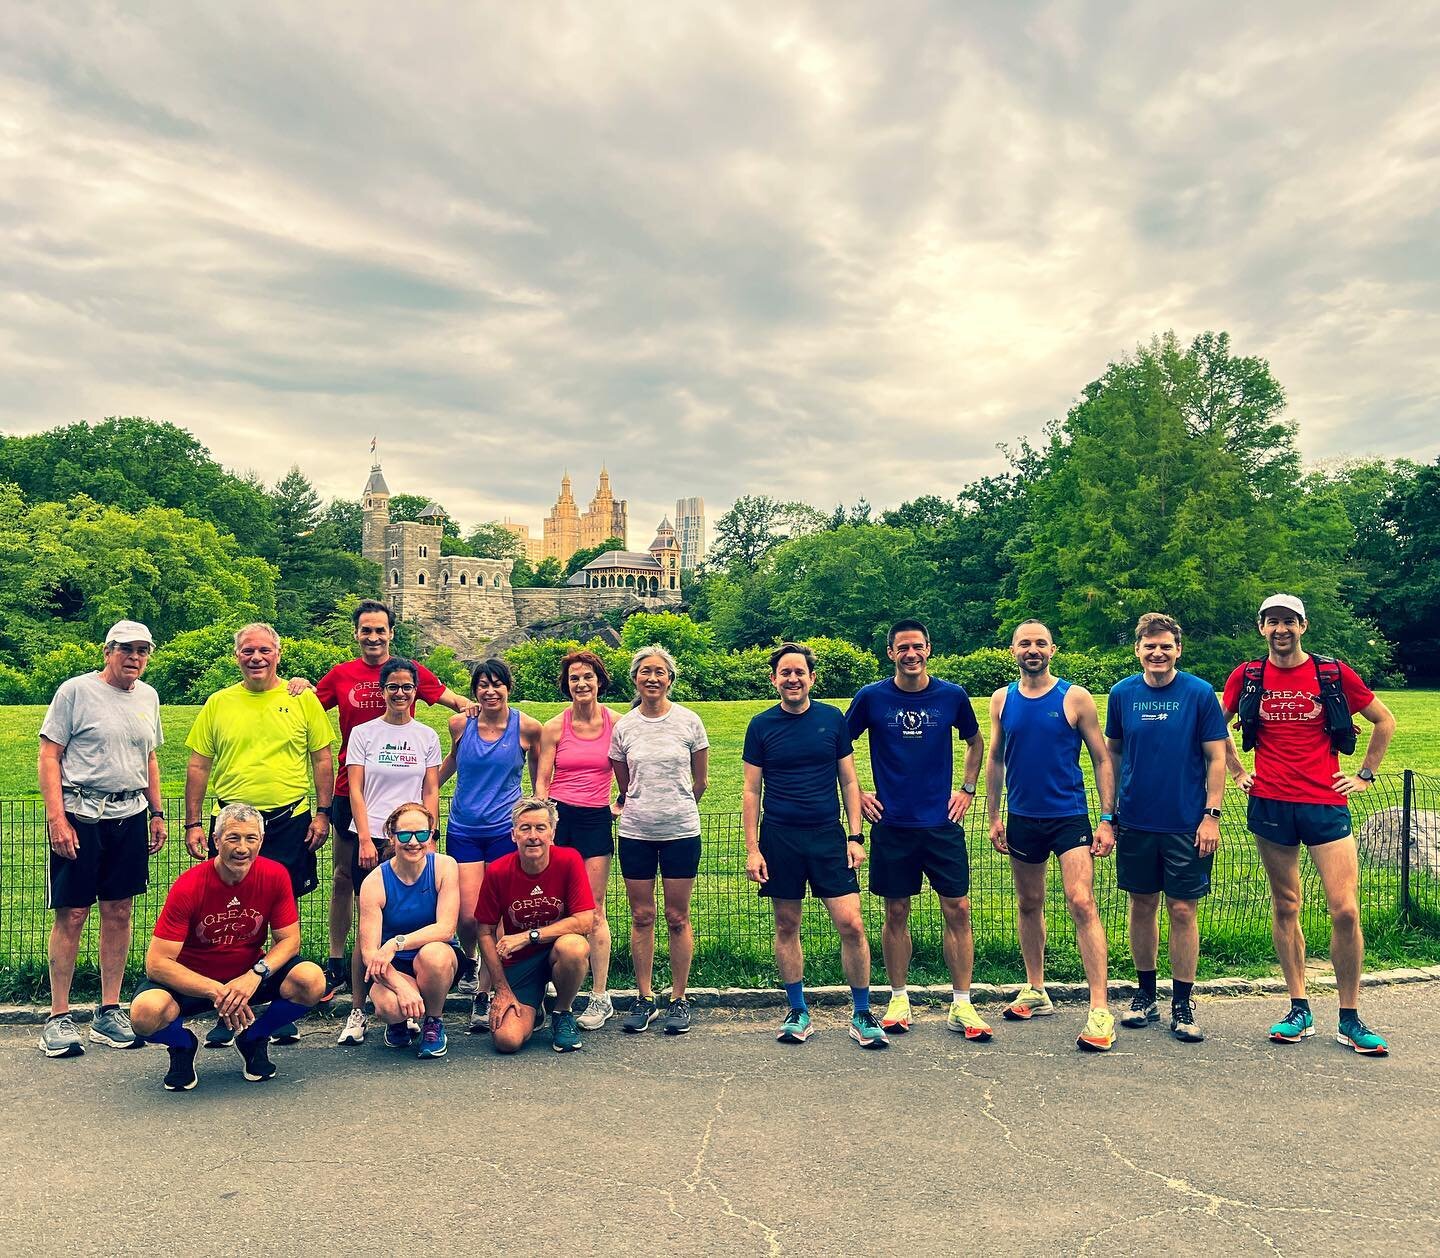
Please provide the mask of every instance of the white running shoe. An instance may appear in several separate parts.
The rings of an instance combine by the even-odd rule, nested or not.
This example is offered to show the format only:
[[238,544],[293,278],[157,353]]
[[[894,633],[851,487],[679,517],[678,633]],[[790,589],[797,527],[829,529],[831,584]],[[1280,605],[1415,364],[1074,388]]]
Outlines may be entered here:
[[337,1044],[342,1045],[363,1043],[367,1026],[367,1019],[364,1010],[358,1008],[351,1011],[344,1026],[337,1039]]
[[615,1011],[609,993],[598,996],[592,995],[585,1009],[576,1018],[577,1024],[584,1030],[598,1030],[614,1015]]

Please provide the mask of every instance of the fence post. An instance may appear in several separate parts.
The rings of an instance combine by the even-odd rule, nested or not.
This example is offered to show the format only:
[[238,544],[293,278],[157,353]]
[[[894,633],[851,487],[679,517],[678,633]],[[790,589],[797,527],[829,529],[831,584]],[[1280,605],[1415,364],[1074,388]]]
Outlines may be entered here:
[[1400,915],[1402,923],[1409,924],[1411,907],[1410,888],[1410,878],[1412,835],[1412,810],[1414,783],[1414,771],[1408,768],[1403,771],[1402,812],[1401,824],[1402,834],[1402,844],[1400,874]]

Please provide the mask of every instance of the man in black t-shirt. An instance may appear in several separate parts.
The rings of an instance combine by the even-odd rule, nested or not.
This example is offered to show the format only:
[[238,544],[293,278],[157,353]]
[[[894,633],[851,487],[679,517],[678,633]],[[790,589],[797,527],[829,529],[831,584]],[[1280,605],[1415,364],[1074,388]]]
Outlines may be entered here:
[[[813,1029],[803,989],[803,956],[799,933],[806,886],[822,900],[840,936],[842,964],[855,1004],[849,1034],[864,1048],[884,1048],[889,1040],[870,1008],[870,954],[861,916],[856,871],[865,858],[860,822],[861,804],[850,737],[841,712],[827,705],[809,702],[815,675],[815,657],[808,647],[786,642],[770,655],[772,681],[782,701],[751,719],[744,743],[744,821],[748,876],[774,904],[776,962],[791,1006],[777,1038],[785,1043],[804,1043]],[[839,824],[836,791],[837,779],[843,796],[849,834]]]

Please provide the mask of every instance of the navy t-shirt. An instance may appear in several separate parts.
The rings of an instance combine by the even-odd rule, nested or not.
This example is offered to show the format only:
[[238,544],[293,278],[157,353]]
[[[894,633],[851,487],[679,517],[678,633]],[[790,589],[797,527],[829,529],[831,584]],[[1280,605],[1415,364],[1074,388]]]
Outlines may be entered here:
[[838,820],[838,762],[854,752],[842,713],[830,705],[812,702],[802,714],[788,713],[780,703],[754,716],[747,727],[742,756],[744,763],[762,768],[762,812],[767,819],[790,826],[823,827]]
[[1202,743],[1226,739],[1227,730],[1220,704],[1210,685],[1192,674],[1178,670],[1172,682],[1158,689],[1147,684],[1142,673],[1121,680],[1109,693],[1105,737],[1122,740],[1117,820],[1126,827],[1150,832],[1188,834],[1196,831],[1206,805],[1206,766]]
[[845,717],[852,738],[869,731],[872,770],[885,824],[907,827],[931,827],[947,825],[949,800],[953,789],[953,730],[966,741],[978,732],[978,725],[968,693],[962,686],[931,677],[925,689],[914,693],[899,689],[892,677],[866,686],[855,695]]

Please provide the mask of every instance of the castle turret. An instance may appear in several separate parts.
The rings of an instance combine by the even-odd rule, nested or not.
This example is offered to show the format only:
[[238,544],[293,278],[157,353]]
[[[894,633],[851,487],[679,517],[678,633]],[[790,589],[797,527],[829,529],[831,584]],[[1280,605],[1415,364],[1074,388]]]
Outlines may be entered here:
[[676,539],[675,532],[667,517],[661,520],[656,536],[647,549],[661,566],[661,591],[678,594],[680,589],[680,547]]
[[391,495],[381,469],[377,456],[372,465],[370,476],[362,494],[362,543],[361,550],[363,557],[383,567],[386,561],[385,530],[389,523],[389,501]]

